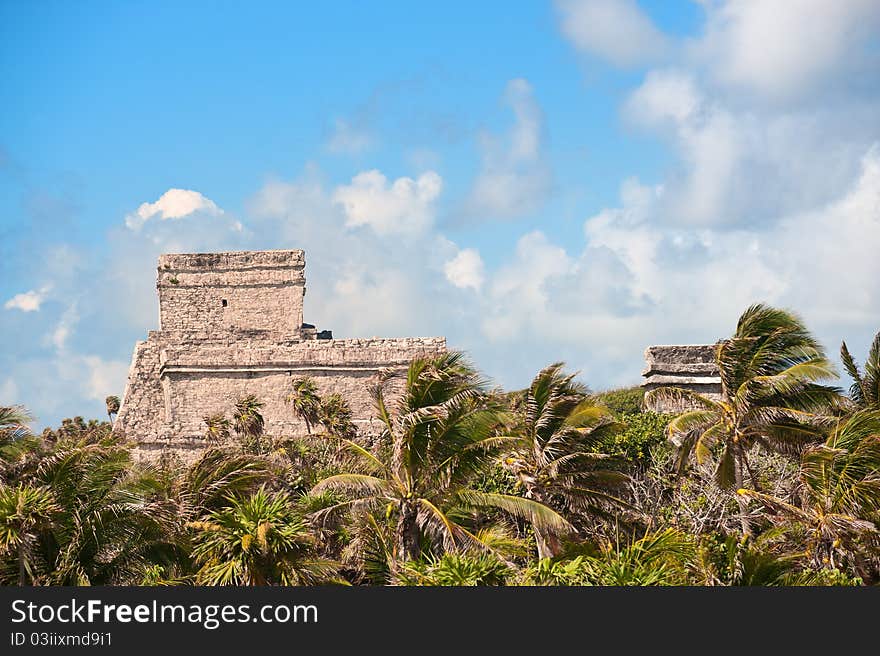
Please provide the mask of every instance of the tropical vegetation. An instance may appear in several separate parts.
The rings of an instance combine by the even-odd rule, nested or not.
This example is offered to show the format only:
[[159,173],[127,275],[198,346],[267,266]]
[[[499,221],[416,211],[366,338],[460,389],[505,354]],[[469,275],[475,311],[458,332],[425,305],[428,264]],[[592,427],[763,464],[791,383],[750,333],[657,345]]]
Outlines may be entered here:
[[[838,388],[836,368],[801,318],[792,312],[759,304],[745,309],[731,335],[714,346],[721,393],[711,395],[675,388],[592,391],[560,362],[541,369],[525,390],[496,390],[461,353],[414,359],[405,371],[383,370],[372,386],[373,428],[359,422],[344,396],[307,377],[292,379],[286,405],[291,434],[270,434],[261,398],[247,393],[223,410],[204,408],[203,451],[191,462],[174,455],[138,459],[133,444],[110,423],[121,410],[118,396],[105,399],[109,422],[75,417],[37,435],[29,429],[34,420],[20,404],[0,405],[0,583],[8,585],[453,585],[877,585],[880,574],[880,332],[862,362],[842,343],[839,358],[850,381]],[[645,409],[661,403],[681,410],[664,415]]]

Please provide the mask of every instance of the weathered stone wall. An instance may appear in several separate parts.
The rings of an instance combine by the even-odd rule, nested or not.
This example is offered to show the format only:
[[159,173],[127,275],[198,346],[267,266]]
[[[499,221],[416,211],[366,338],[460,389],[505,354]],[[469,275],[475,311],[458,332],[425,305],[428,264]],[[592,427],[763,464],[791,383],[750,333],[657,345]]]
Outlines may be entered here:
[[287,398],[292,390],[292,381],[299,376],[309,376],[316,383],[322,396],[338,392],[350,403],[356,425],[365,432],[371,432],[371,420],[375,420],[369,387],[377,382],[377,372],[369,370],[341,372],[330,369],[301,369],[295,372],[257,372],[245,370],[216,373],[176,373],[168,376],[171,392],[170,418],[174,433],[183,437],[201,437],[205,433],[204,415],[222,413],[229,417],[236,400],[251,393],[265,404],[261,412],[266,422],[266,433],[276,436],[292,436],[306,434],[306,426],[293,412]]
[[167,438],[164,404],[160,376],[159,332],[151,331],[147,340],[136,344],[123,397],[123,401],[116,418],[114,426],[132,437],[151,436],[154,440],[160,437]]
[[[644,379],[642,386],[647,390],[663,387],[674,387],[691,390],[712,398],[721,399],[721,383],[714,357],[715,345],[662,345],[648,347],[645,352],[646,366],[642,373]],[[646,398],[646,408],[658,412],[675,413],[693,407],[689,404],[674,404],[667,402],[653,402]]]
[[[205,416],[218,413],[231,417],[235,401],[251,393],[262,402],[266,433],[275,436],[297,436],[306,434],[306,424],[295,416],[287,400],[295,377],[313,378],[322,396],[339,392],[351,406],[355,423],[364,435],[375,435],[382,429],[374,411],[370,389],[378,380],[379,371],[391,368],[402,373],[414,357],[437,355],[446,350],[445,338],[423,338],[304,341],[287,346],[256,344],[252,349],[194,342],[190,345],[164,342],[165,334],[154,330],[147,341],[137,344],[125,396],[115,427],[137,440],[139,457],[152,458],[162,452],[172,452],[186,460],[191,460],[204,448]],[[402,376],[388,384],[389,397],[393,404],[402,388]]]
[[[160,299],[161,330],[150,332],[146,341],[136,344],[123,401],[114,428],[137,442],[136,456],[152,460],[162,453],[174,453],[189,462],[205,448],[203,417],[220,412],[230,417],[237,399],[252,393],[262,401],[267,435],[292,436],[306,434],[306,425],[296,417],[287,401],[294,378],[308,376],[315,381],[322,395],[338,392],[351,404],[354,421],[362,433],[372,436],[381,430],[368,389],[378,381],[379,371],[389,368],[403,372],[413,358],[446,352],[445,338],[355,339],[315,339],[315,330],[302,330],[302,303],[305,286],[303,251],[270,251],[264,252],[164,255],[159,260],[157,285]],[[392,404],[402,388],[402,377],[388,385]]]
[[304,255],[302,251],[267,251],[263,252],[166,255],[159,257],[157,281],[160,303],[160,326],[163,331],[178,330],[224,331],[233,329],[256,330],[269,330],[288,335],[299,335],[303,317],[303,297],[305,292]]

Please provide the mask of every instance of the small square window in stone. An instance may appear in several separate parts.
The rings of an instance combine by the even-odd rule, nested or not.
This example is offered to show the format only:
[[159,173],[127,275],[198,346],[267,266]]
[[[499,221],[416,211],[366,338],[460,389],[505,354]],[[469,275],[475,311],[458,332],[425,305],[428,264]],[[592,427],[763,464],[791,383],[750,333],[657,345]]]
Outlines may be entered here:
[[228,302],[227,299],[223,299],[221,300],[222,306],[224,308],[228,306]]

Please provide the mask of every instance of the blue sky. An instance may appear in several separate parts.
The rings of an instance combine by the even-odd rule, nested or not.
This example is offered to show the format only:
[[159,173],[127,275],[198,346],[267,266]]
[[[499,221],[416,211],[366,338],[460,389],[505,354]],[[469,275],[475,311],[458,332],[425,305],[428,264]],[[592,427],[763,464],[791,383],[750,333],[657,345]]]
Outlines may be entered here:
[[106,394],[122,394],[132,346],[156,325],[154,258],[164,251],[298,247],[307,250],[307,320],[340,336],[445,334],[453,347],[462,348],[500,385],[520,386],[549,361],[564,360],[595,388],[636,383],[645,345],[712,341],[730,333],[741,310],[756,300],[799,310],[833,353],[843,338],[860,354],[880,327],[880,7],[868,0],[844,0],[819,6],[808,2],[567,0],[558,2],[444,3],[2,3],[0,14],[0,403],[24,402],[43,425],[73,414],[100,416]]

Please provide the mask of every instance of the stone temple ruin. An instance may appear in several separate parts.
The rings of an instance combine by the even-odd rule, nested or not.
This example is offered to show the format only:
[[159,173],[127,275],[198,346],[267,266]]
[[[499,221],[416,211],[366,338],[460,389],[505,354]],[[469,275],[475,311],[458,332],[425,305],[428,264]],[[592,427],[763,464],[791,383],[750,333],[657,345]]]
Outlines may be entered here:
[[[641,386],[647,390],[663,387],[674,387],[688,389],[715,399],[721,399],[721,380],[714,359],[715,345],[673,345],[649,346],[645,351],[646,366],[642,373],[644,380]],[[688,408],[678,407],[673,403],[646,403],[646,409],[658,412],[674,413]]]
[[[300,249],[192,254],[166,254],[159,257],[157,277],[160,327],[135,346],[123,400],[113,428],[137,442],[136,457],[153,460],[165,452],[190,461],[205,448],[205,416],[230,412],[237,400],[252,393],[265,404],[262,410],[267,434],[294,436],[306,434],[306,424],[296,416],[287,402],[294,378],[308,376],[314,380],[321,394],[340,393],[351,406],[354,422],[363,435],[376,435],[381,429],[368,391],[383,368],[404,370],[413,358],[434,355],[447,351],[444,337],[410,338],[333,339],[330,331],[320,331],[303,321],[305,255]],[[676,386],[720,398],[720,379],[713,359],[714,345],[648,346],[642,387]],[[683,409],[656,403],[646,409],[671,413]]]
[[405,369],[411,359],[446,352],[446,340],[442,337],[386,339],[333,339],[330,331],[319,331],[303,321],[305,255],[302,249],[194,254],[166,254],[159,257],[157,277],[160,326],[135,346],[123,399],[114,428],[137,442],[136,457],[152,460],[166,452],[191,461],[206,446],[204,416],[230,412],[237,399],[253,393],[265,404],[262,410],[266,433],[291,436],[305,434],[306,424],[296,417],[287,401],[295,377],[311,376],[322,394],[340,393],[350,404],[356,426],[368,435],[379,431],[368,389],[383,368]]

